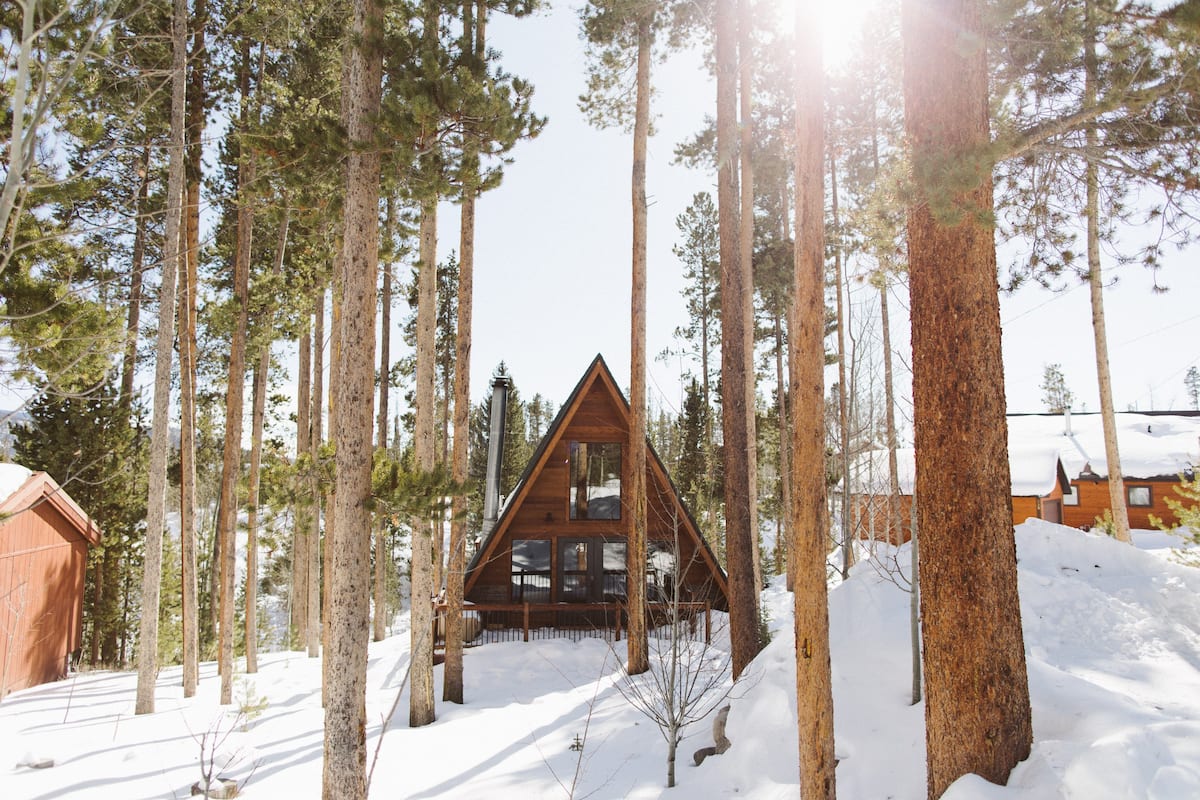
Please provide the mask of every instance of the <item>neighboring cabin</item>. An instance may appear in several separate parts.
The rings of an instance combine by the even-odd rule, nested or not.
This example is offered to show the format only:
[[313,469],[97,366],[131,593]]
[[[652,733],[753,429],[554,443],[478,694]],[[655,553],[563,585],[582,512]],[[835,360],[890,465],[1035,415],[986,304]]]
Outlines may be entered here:
[[[554,420],[494,523],[485,518],[485,538],[470,563],[465,580],[466,600],[485,607],[533,610],[533,625],[565,625],[563,612],[574,608],[593,612],[588,624],[598,624],[623,608],[626,596],[626,544],[631,518],[628,492],[631,460],[627,456],[630,409],[602,358],[596,357]],[[677,580],[683,600],[727,609],[727,579],[652,447],[647,443],[648,546],[647,563],[648,602],[667,600]],[[579,624],[583,617],[576,613],[569,624]]]
[[[1165,498],[1181,499],[1173,488],[1179,485],[1181,476],[1191,479],[1200,460],[1200,413],[1192,411],[1124,412],[1116,414],[1119,452],[1131,528],[1152,529],[1151,514],[1171,525],[1178,521],[1165,502]],[[1010,439],[1037,440],[1057,447],[1072,485],[1064,499],[1063,522],[1069,526],[1088,528],[1110,508],[1108,478],[1101,415],[1096,413],[1009,415]]]
[[[1014,525],[1032,517],[1088,529],[1111,508],[1101,415],[1096,413],[1009,415],[1007,419]],[[1180,499],[1174,489],[1183,477],[1191,480],[1200,457],[1200,412],[1125,412],[1117,414],[1118,442],[1131,528],[1150,529],[1152,515],[1170,525],[1178,522],[1164,499]],[[857,461],[852,479],[852,520],[861,539],[883,539],[895,532],[886,530],[888,472],[886,451],[876,450]],[[912,448],[897,450],[901,498],[900,505],[905,541],[909,538],[911,499],[914,472]]]
[[88,547],[99,543],[101,533],[88,516],[48,474],[8,463],[0,464],[0,698],[12,691],[65,677],[72,655],[81,646],[83,593]]

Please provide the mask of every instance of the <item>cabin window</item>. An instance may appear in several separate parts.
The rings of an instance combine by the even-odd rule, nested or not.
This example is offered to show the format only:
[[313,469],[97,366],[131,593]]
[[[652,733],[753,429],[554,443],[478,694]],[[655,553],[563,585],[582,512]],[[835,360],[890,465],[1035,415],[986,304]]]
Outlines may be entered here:
[[624,602],[626,598],[626,580],[627,576],[626,547],[626,542],[604,542],[602,546],[603,558],[603,602]]
[[673,603],[677,568],[677,559],[673,547],[665,542],[649,542],[646,573],[647,587],[647,598],[650,602]]
[[570,520],[619,520],[621,516],[621,443],[570,442]]
[[550,603],[551,570],[551,543],[547,540],[514,540],[512,544],[511,593],[513,602]]
[[1062,503],[1066,506],[1079,506],[1079,494],[1077,485],[1071,484],[1068,491],[1064,491]]
[[598,537],[559,539],[559,602],[624,602],[626,595],[626,542],[608,542]]
[[1127,489],[1127,495],[1128,505],[1132,507],[1152,507],[1152,496],[1151,487],[1147,486],[1129,486]]

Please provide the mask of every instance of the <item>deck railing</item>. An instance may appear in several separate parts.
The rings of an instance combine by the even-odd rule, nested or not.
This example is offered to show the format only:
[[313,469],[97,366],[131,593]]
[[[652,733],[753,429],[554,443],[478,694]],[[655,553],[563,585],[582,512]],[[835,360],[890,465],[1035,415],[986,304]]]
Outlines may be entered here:
[[[520,604],[472,604],[464,606],[464,643],[469,646],[500,642],[566,638],[575,641],[587,638],[601,638],[609,642],[618,642],[627,628],[627,607],[618,603],[524,603]],[[697,638],[702,624],[705,644],[711,643],[712,619],[710,602],[682,602],[678,604],[658,603],[646,604],[651,635],[668,636],[673,613],[685,624],[688,638]],[[444,648],[446,603],[434,603],[434,637],[436,650]]]

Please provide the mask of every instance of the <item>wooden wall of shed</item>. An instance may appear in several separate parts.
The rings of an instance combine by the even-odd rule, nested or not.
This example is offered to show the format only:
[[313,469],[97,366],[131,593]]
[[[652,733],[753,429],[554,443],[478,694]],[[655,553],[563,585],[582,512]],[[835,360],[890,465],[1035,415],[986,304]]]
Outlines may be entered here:
[[66,674],[68,654],[80,647],[82,632],[82,601],[88,542],[48,503],[43,502],[34,508],[15,515],[0,525],[0,694],[58,679]]
[[[1111,507],[1107,480],[1076,480],[1071,482],[1079,498],[1078,505],[1068,505],[1064,503],[1063,510],[1064,524],[1086,529],[1090,528],[1095,524],[1095,520]],[[1135,529],[1154,529],[1149,517],[1153,515],[1168,524],[1179,524],[1176,515],[1165,503],[1165,498],[1180,499],[1173,487],[1180,485],[1178,480],[1151,481],[1135,479],[1125,479],[1126,492],[1132,487],[1141,486],[1150,488],[1152,503],[1150,507],[1127,506],[1130,526]]]

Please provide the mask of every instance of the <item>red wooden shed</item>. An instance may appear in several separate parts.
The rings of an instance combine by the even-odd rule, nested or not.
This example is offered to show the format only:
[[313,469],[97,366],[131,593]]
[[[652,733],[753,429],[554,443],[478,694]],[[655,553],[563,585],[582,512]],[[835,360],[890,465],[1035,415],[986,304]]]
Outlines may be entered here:
[[0,464],[0,698],[12,691],[65,677],[71,654],[81,646],[83,595],[88,546],[100,543],[100,531],[90,518],[47,473],[31,471],[16,464]]

